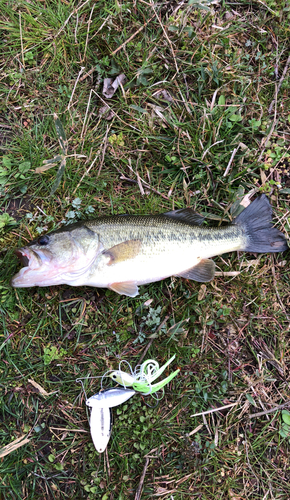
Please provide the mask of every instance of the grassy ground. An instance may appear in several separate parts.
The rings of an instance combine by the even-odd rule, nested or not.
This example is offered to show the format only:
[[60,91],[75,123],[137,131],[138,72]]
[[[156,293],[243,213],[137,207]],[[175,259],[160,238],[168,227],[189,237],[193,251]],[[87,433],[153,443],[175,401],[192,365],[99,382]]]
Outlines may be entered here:
[[[57,287],[38,289],[10,289],[9,280],[19,267],[12,249],[63,223],[101,214],[154,213],[189,206],[202,213],[226,218],[237,197],[256,191],[269,194],[278,227],[289,233],[290,172],[289,167],[289,3],[284,0],[216,2],[209,7],[193,2],[87,0],[79,3],[67,0],[0,0],[1,51],[0,170],[0,324],[0,384],[1,388],[0,447],[13,446],[0,451],[0,499],[124,499],[128,498],[201,499],[290,499],[289,470],[290,414],[280,406],[289,401],[289,255],[230,254],[215,259],[220,275],[207,285],[176,278],[141,287],[141,295],[132,300],[104,289]],[[90,396],[100,388],[98,377],[124,359],[135,366],[150,343],[146,357],[157,359],[161,365],[174,354],[182,373],[167,386],[164,397],[155,409],[145,406],[147,401],[137,397],[115,410],[112,436],[106,454],[98,455],[90,439],[83,389],[76,379],[84,376],[84,387]],[[110,100],[103,95],[103,79],[124,73],[127,79]],[[44,172],[35,171],[54,158],[56,165]],[[203,412],[233,403],[237,404],[215,413]],[[100,117],[100,110],[107,102],[110,115]],[[28,440],[18,449],[15,444],[22,435]],[[67,139],[59,142],[62,125]]]

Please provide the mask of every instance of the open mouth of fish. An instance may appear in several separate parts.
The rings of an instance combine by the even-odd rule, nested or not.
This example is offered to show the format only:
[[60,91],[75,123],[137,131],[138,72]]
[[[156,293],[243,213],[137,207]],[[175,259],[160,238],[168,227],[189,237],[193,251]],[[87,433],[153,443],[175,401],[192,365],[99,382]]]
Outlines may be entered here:
[[33,270],[39,268],[42,263],[42,259],[41,258],[37,253],[33,251],[28,248],[19,248],[21,249],[16,249],[14,252],[17,257],[20,261],[24,267],[20,270],[24,270],[28,268]]
[[29,267],[29,259],[28,255],[22,250],[18,249],[14,251],[15,254],[20,261],[22,263],[23,267]]
[[12,279],[10,283],[14,288],[21,287],[44,286],[63,284],[66,284],[69,279],[72,283],[85,274],[92,264],[93,259],[91,259],[87,262],[80,259],[79,258],[78,254],[71,256],[70,260],[58,261],[48,249],[38,249],[36,251],[28,246],[15,249],[15,254],[22,264],[23,266],[19,271]]
[[35,252],[27,247],[23,247],[15,250],[14,252],[18,259],[19,259],[23,266],[17,274],[13,277],[11,281],[11,285],[15,287],[20,286],[34,286],[31,282],[33,271],[38,271],[44,262],[42,258]]

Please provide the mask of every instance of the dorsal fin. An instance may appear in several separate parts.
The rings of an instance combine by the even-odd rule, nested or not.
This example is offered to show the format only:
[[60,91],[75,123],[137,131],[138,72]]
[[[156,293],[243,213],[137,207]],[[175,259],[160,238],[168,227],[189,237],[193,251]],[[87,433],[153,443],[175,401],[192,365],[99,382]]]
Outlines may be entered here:
[[205,218],[197,213],[192,209],[190,208],[183,208],[185,209],[180,209],[164,213],[161,215],[175,219],[188,224],[200,226],[203,222]]

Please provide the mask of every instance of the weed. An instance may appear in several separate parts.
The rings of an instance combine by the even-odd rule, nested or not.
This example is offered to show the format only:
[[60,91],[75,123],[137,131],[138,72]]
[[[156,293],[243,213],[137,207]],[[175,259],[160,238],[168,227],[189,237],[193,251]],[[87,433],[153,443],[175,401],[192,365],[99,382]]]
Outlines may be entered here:
[[45,366],[50,364],[52,361],[61,359],[63,357],[67,354],[65,350],[62,347],[59,351],[56,347],[57,346],[47,346],[44,348],[43,361],[44,359],[44,364]]

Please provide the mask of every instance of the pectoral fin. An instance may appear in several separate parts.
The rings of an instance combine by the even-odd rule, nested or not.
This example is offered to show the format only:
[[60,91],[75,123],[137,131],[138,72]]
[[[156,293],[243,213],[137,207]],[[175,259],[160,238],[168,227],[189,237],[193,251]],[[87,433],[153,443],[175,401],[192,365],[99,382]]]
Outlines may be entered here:
[[209,259],[202,259],[197,265],[179,274],[178,276],[188,279],[193,280],[200,282],[206,282],[210,281],[214,278],[215,272],[215,264],[213,260]]
[[107,265],[110,265],[132,259],[137,256],[140,250],[141,244],[141,240],[135,239],[137,240],[128,240],[114,246],[109,249],[104,251],[103,255],[111,257]]
[[134,297],[138,295],[138,287],[136,283],[131,281],[127,281],[129,282],[122,282],[112,283],[107,287],[119,294],[124,295],[131,297]]

